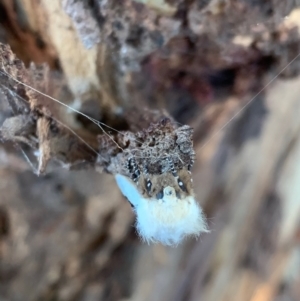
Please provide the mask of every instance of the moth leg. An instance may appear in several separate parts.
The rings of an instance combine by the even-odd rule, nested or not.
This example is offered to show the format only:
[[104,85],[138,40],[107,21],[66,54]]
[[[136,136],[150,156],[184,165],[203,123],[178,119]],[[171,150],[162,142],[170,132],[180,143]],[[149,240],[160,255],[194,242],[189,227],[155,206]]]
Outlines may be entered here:
[[191,154],[190,164],[189,162],[188,167],[188,171],[191,172],[191,170],[195,162],[196,156],[195,152],[194,150]]
[[[181,190],[184,190],[182,191],[187,192],[187,189],[183,182],[179,177],[174,165],[173,161],[168,157],[169,167],[171,171],[172,174],[177,181],[177,183]],[[190,173],[189,169],[188,172]]]
[[175,169],[174,163],[173,163],[172,159],[169,158],[171,157],[167,157],[167,160],[169,165],[169,169],[174,177],[176,178],[178,177],[177,172]]
[[146,189],[148,193],[149,194],[150,194],[152,187],[152,183],[150,179],[149,174],[148,166],[146,164],[143,169],[143,173],[146,178],[145,179],[145,183]]
[[141,174],[138,166],[134,157],[130,157],[127,162],[127,168],[132,180],[135,182],[138,182],[139,179]]

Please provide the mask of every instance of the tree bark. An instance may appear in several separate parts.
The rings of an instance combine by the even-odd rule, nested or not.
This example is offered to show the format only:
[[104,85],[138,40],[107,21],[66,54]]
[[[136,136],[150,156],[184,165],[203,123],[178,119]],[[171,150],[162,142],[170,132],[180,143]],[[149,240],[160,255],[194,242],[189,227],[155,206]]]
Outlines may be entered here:
[[[118,130],[127,130],[137,119],[133,113],[130,118],[123,113],[132,108],[166,110],[176,121],[193,126],[196,161],[193,174],[196,196],[208,217],[211,231],[197,240],[189,239],[176,248],[143,244],[133,229],[134,217],[130,207],[124,200],[111,177],[85,168],[77,172],[50,165],[46,176],[36,177],[27,163],[20,158],[23,151],[35,162],[29,147],[17,140],[15,151],[11,144],[0,144],[0,300],[141,300],[270,301],[299,300],[300,268],[300,101],[300,3],[296,1],[235,1],[231,0],[197,1],[178,0],[144,1],[2,0],[1,6],[0,42],[8,44],[31,71],[30,62],[47,63],[53,73],[39,86],[38,76],[27,83]],[[102,132],[85,118],[47,99],[41,104],[43,114],[50,114],[77,133],[82,133],[93,147],[96,143],[95,136]],[[35,96],[2,74],[0,78],[1,89],[0,116],[1,125],[11,115],[9,90],[33,101]],[[83,144],[75,156],[90,156],[89,164],[96,162],[93,155]],[[69,137],[64,132],[56,142],[60,153]],[[31,135],[27,145],[34,147],[36,142]],[[20,104],[22,112],[30,109]]]

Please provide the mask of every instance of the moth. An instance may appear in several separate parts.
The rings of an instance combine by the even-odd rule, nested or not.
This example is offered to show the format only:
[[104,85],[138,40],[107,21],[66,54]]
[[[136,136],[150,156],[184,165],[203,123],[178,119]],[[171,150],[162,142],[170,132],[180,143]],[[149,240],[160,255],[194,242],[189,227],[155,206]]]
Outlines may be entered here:
[[[192,129],[186,125],[179,127],[170,119],[164,119],[159,122],[153,123],[147,128],[137,133],[126,141],[127,149],[115,156],[116,163],[111,162],[117,184],[122,193],[131,204],[136,215],[136,228],[140,237],[148,243],[161,243],[165,245],[176,246],[187,236],[197,237],[202,233],[209,232],[206,218],[199,204],[195,199],[191,169],[195,159],[192,140]],[[119,163],[123,161],[123,167],[118,169],[116,167]]]

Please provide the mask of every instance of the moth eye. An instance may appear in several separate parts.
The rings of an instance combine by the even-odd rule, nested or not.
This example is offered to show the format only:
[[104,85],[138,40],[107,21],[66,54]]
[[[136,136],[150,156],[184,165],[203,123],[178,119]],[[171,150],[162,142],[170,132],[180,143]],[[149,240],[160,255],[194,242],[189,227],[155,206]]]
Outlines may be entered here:
[[178,184],[182,191],[187,192],[186,186],[184,184],[180,178],[177,179]]
[[162,199],[164,195],[163,192],[163,190],[160,191],[160,192],[156,194],[156,198],[158,199]]
[[149,178],[148,180],[147,178],[146,183],[146,188],[148,192],[148,194],[151,190],[152,186],[152,183]]

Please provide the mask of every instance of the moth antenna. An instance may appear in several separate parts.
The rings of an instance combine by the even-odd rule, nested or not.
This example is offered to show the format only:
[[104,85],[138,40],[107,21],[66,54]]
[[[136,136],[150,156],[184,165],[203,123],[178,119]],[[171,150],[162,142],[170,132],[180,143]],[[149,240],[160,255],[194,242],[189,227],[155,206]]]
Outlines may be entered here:
[[[97,155],[103,158],[99,152],[98,152],[89,144],[79,135],[77,133],[64,123],[53,116],[50,115],[45,112],[43,114],[47,117],[51,118],[52,122],[51,121],[52,130],[57,130],[55,123],[52,121],[54,121],[62,126],[66,129],[76,137],[83,143],[92,151]],[[35,110],[34,112],[33,110],[33,119],[36,121],[41,116],[39,112]],[[25,99],[17,94],[12,92],[12,91],[7,88],[6,89],[13,94],[13,96],[25,101]],[[29,113],[29,110],[26,112]]]
[[[2,65],[3,71],[0,71],[0,73],[9,78],[20,84],[45,97],[57,103],[73,112],[78,114],[86,118],[92,122],[100,128],[106,136],[115,143],[117,147],[123,151],[125,150],[114,140],[114,139],[112,135],[105,131],[104,127],[105,127],[114,131],[118,133],[119,134],[124,136],[125,134],[110,126],[102,122],[95,119],[71,106],[70,106],[59,100],[37,89],[32,86],[25,83],[19,80],[12,75],[8,72],[7,72],[3,62],[2,61]],[[135,141],[140,142],[137,138]],[[15,93],[11,91],[14,95]],[[20,97],[19,95],[16,96]]]

